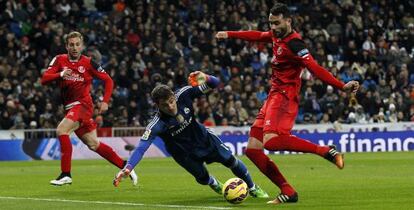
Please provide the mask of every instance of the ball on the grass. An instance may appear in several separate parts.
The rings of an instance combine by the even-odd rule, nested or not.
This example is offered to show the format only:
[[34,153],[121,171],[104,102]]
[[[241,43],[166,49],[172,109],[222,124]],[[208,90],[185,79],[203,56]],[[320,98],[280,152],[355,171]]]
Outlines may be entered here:
[[230,179],[224,183],[223,188],[223,195],[226,200],[230,203],[234,204],[238,204],[242,202],[247,198],[248,194],[248,189],[247,185],[242,179],[238,178],[232,178]]

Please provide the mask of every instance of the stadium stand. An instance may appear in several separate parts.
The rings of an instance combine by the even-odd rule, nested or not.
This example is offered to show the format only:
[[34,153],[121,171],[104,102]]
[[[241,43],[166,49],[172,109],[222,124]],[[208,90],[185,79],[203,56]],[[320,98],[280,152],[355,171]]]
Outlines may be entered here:
[[[39,81],[42,73],[56,54],[65,53],[64,34],[76,29],[85,35],[87,48],[84,53],[100,61],[116,83],[109,112],[104,115],[97,115],[96,120],[101,127],[145,126],[155,108],[149,96],[151,89],[159,82],[167,84],[175,89],[186,85],[189,72],[199,70],[218,76],[223,82],[220,88],[194,103],[198,119],[209,126],[222,125],[247,125],[251,123],[267,95],[269,87],[268,79],[271,72],[268,61],[272,58],[271,45],[259,43],[249,43],[238,40],[218,41],[214,39],[215,32],[221,30],[268,30],[267,17],[273,1],[256,1],[182,0],[176,1],[158,0],[154,1],[112,0],[57,0],[53,1],[33,0],[22,1],[4,0],[0,2],[1,13],[0,18],[0,130],[17,129],[54,128],[63,117],[64,111],[56,88],[41,86]],[[362,123],[414,121],[414,30],[413,1],[384,0],[380,1],[330,0],[285,1],[296,14],[294,22],[315,58],[334,75],[344,81],[357,80],[363,85],[357,96],[350,96],[324,84],[305,71],[303,77],[300,112],[296,123]],[[94,99],[97,105],[103,89],[101,82],[97,81],[93,85]]]

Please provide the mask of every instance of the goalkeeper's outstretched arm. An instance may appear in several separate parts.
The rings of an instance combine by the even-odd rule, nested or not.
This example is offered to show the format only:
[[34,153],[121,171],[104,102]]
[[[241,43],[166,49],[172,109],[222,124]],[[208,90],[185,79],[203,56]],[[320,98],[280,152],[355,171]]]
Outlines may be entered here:
[[212,89],[216,88],[220,84],[220,80],[216,77],[211,75],[206,74],[200,71],[191,72],[188,78],[188,83],[192,86],[194,87],[199,86],[200,90],[204,93],[205,93]]

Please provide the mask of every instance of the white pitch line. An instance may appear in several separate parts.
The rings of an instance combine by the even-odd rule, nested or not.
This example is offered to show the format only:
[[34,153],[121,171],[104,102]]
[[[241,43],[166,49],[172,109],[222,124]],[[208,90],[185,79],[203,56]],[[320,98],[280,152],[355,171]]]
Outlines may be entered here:
[[0,199],[19,200],[29,200],[38,201],[59,202],[78,203],[99,204],[115,205],[130,206],[145,206],[149,207],[170,208],[191,209],[213,209],[222,210],[231,209],[233,208],[228,207],[224,207],[202,206],[196,206],[174,205],[152,204],[135,203],[121,202],[96,201],[75,200],[57,199],[36,198],[24,197],[16,197],[0,196]]

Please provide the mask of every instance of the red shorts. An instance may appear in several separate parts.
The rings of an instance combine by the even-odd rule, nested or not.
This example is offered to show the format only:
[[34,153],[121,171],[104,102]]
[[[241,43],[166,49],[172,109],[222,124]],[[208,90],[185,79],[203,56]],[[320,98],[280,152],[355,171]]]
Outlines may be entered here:
[[252,126],[250,136],[254,137],[260,140],[264,139],[263,138],[263,134],[268,133],[275,133],[281,135],[289,135],[291,130],[293,127],[298,111],[298,98],[297,94],[293,92],[289,93],[285,91],[271,91],[268,97],[257,116],[255,121]]
[[96,129],[97,126],[95,122],[92,117],[93,115],[93,107],[81,104],[79,104],[74,106],[68,110],[66,110],[66,113],[65,118],[67,118],[80,123],[80,126],[75,132],[78,137],[82,137],[84,134],[92,131]]

